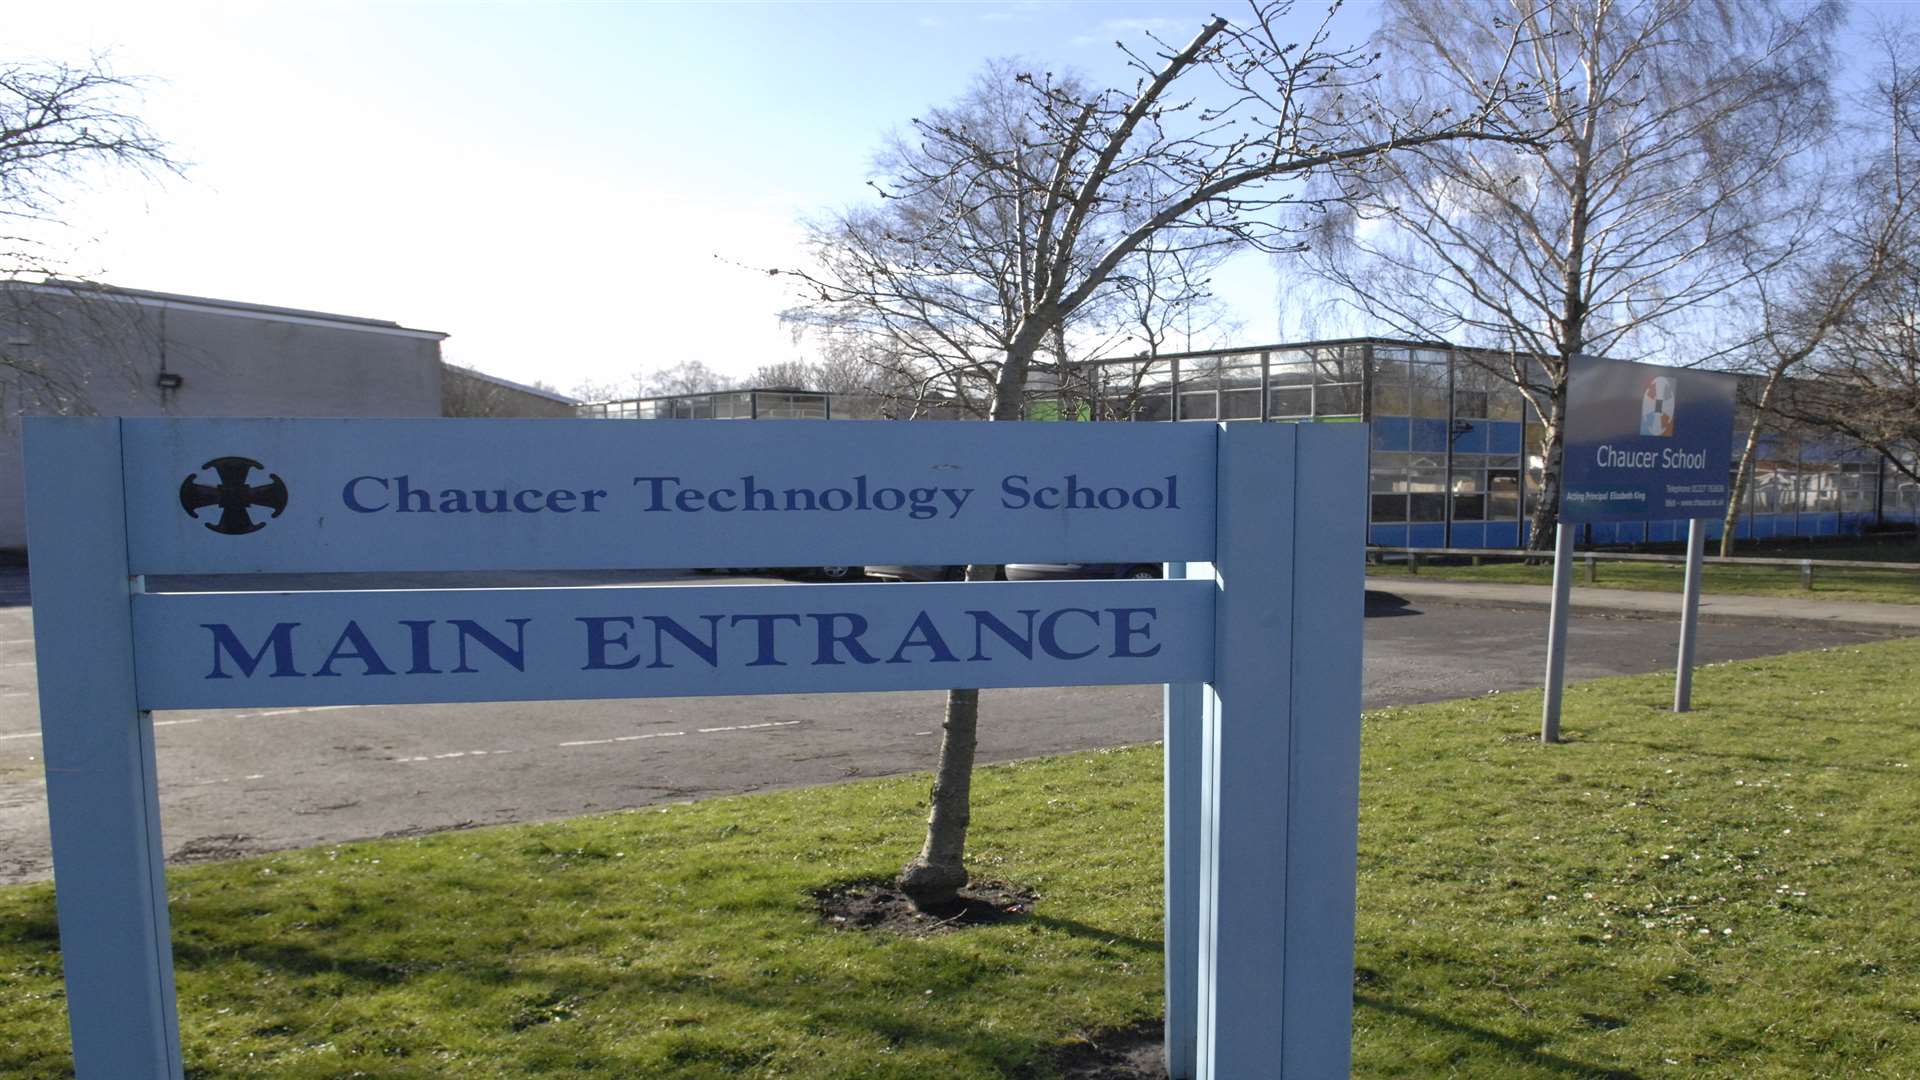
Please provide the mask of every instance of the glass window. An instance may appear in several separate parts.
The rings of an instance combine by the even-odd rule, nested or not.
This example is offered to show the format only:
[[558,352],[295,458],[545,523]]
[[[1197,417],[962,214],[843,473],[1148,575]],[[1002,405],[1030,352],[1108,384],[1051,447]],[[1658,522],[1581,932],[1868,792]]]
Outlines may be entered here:
[[1281,360],[1281,356],[1291,357],[1295,354],[1289,352],[1276,354],[1269,366],[1269,383],[1274,386],[1310,385],[1313,381],[1313,366],[1304,360],[1291,359]]
[[1790,479],[1771,465],[1756,465],[1755,474],[1752,480],[1754,513],[1778,513],[1782,510],[1783,497],[1790,485]]
[[1316,388],[1315,415],[1323,417],[1334,416],[1359,416],[1362,411],[1363,388],[1359,382],[1338,384],[1321,384]]
[[1216,394],[1211,390],[1196,392],[1188,392],[1183,386],[1179,406],[1179,420],[1217,419],[1216,411],[1217,401]]
[[1370,509],[1371,521],[1383,523],[1404,523],[1407,519],[1408,496],[1398,494],[1376,495],[1371,496]]
[[1405,493],[1407,489],[1407,477],[1403,471],[1383,471],[1375,468],[1370,474],[1370,492],[1376,494]]
[[1377,347],[1373,351],[1373,374],[1372,379],[1376,394],[1387,388],[1399,388],[1404,389],[1408,381],[1408,366],[1405,360],[1405,350]]
[[1129,419],[1145,421],[1172,420],[1173,416],[1173,403],[1170,385],[1145,388],[1133,405]]
[[1448,395],[1447,370],[1443,365],[1417,364],[1412,367],[1413,375],[1411,390],[1413,416],[1445,420],[1448,414]]
[[1216,358],[1198,358],[1181,364],[1178,419],[1218,419],[1217,390],[1220,384],[1220,361]]
[[1394,384],[1380,383],[1375,385],[1373,393],[1373,416],[1405,416],[1411,414],[1411,399],[1407,386]]
[[1489,394],[1485,391],[1457,390],[1454,397],[1455,416],[1460,418],[1479,419],[1487,416]]
[[1311,386],[1277,386],[1270,391],[1271,416],[1276,417],[1309,417],[1313,415],[1313,392]]
[[1408,521],[1417,523],[1445,521],[1446,497],[1445,492],[1421,493],[1417,492],[1408,496]]
[[1486,496],[1478,494],[1468,495],[1454,494],[1453,499],[1453,521],[1475,522],[1485,520]]
[[1317,381],[1323,383],[1357,383],[1362,381],[1362,362],[1365,352],[1358,346],[1316,348],[1307,352],[1315,368]]
[[1258,419],[1261,415],[1259,392],[1257,386],[1243,389],[1224,389],[1221,396],[1222,419]]

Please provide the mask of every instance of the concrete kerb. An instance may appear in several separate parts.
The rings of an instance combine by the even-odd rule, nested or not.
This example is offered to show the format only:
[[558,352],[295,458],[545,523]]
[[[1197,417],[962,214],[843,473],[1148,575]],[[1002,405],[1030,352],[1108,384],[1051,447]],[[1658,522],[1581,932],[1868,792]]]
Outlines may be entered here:
[[[1761,619],[1779,623],[1844,624],[1897,633],[1920,633],[1920,605],[1888,604],[1848,601],[1728,595],[1708,595],[1701,598],[1700,616],[1711,619]],[[1369,589],[1410,598],[1482,606],[1549,608],[1552,590],[1545,585],[1395,580],[1390,583],[1371,580]],[[1575,587],[1571,601],[1574,611],[1644,619],[1678,619],[1681,606],[1681,595],[1631,590],[1603,590]]]

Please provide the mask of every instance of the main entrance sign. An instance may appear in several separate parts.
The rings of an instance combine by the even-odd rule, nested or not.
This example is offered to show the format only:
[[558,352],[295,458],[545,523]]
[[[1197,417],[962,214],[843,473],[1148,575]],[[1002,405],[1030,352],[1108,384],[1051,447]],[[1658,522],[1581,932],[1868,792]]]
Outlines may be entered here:
[[1569,361],[1561,519],[1575,522],[1720,517],[1728,505],[1731,438],[1737,380],[1729,374],[1688,370],[1580,355]]
[[[1210,558],[1215,518],[1214,432],[1208,425],[1159,425],[1150,439],[1122,424],[1008,424],[987,440],[966,433],[986,425],[955,422],[813,424],[814,434],[796,434],[795,422],[631,424],[549,420],[445,421],[228,420],[195,422],[121,420],[125,446],[128,538],[134,573],[185,574],[333,570],[441,570],[657,568],[898,563],[908,553],[927,563],[1125,560],[1147,553],[1175,560]],[[183,514],[187,476],[221,512],[255,525],[241,536],[208,531],[209,510]],[[267,471],[281,486],[276,509],[261,509]],[[203,463],[223,463],[219,485],[204,485]]]
[[1731,449],[1737,378],[1731,375],[1577,355],[1569,359],[1561,482],[1542,720],[1542,742],[1557,742],[1564,688],[1565,647],[1570,600],[1574,526],[1582,522],[1663,519],[1690,520],[1675,711],[1688,710],[1706,519],[1722,518],[1729,506]]
[[[182,1076],[150,710],[1138,683],[1167,685],[1167,1042],[1174,1077],[1341,1076],[1349,1061],[1366,433],[1353,425],[1052,424],[28,419],[27,483],[43,731],[58,903],[77,1073],[84,1080]],[[773,586],[247,590],[244,574],[1150,560],[1170,563],[1168,581]],[[224,591],[148,591],[148,575],[209,575]]]

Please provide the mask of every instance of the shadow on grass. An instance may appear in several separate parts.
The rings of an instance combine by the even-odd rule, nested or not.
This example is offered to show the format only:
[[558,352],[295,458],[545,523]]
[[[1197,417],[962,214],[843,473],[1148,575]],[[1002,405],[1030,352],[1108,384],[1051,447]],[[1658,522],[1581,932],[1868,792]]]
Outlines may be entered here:
[[[1704,748],[1695,743],[1610,735],[1603,740],[1598,738],[1591,740],[1621,747],[1637,747],[1654,753],[1674,755],[1683,754],[1691,756],[1752,763],[1756,765],[1777,766],[1785,765],[1878,776],[1905,775],[1899,767],[1887,764],[1837,762],[1813,753],[1798,754],[1736,751]],[[1894,726],[1907,727],[1895,721]]]
[[[297,979],[333,974],[359,984],[368,991],[398,989],[415,980],[451,979],[509,989],[520,1003],[618,1001],[622,1010],[646,1009],[642,1002],[688,1007],[725,1006],[763,1016],[788,1016],[794,1025],[870,1034],[892,1047],[935,1048],[1012,1080],[1051,1080],[1058,1075],[1061,1040],[917,1018],[918,992],[902,994],[877,987],[866,993],[819,994],[815,987],[715,980],[704,972],[652,970],[642,967],[557,973],[497,963],[397,962],[359,955],[344,947],[311,947],[281,942],[233,942],[215,946],[175,940],[173,953],[178,971],[203,970],[213,975],[223,964],[249,964]],[[478,1034],[489,1038],[551,1020],[543,1015],[529,1020],[504,1013],[470,1018]],[[1105,932],[1082,924],[1053,920],[1058,930],[1133,947],[1159,949],[1157,943]],[[668,1056],[700,1052],[712,1032],[688,1031],[686,1046],[662,1048]],[[298,1033],[312,1018],[276,1016],[289,1034]]]
[[1355,1005],[1406,1019],[1498,1048],[1530,1064],[1581,1077],[1590,1077],[1599,1080],[1642,1080],[1642,1074],[1630,1070],[1614,1068],[1576,1060],[1540,1050],[1535,1043],[1469,1024],[1435,1012],[1401,1004],[1364,994],[1354,994]]
[[1036,913],[1031,918],[1033,923],[1048,930],[1056,931],[1074,937],[1122,946],[1135,951],[1159,955],[1164,946],[1162,941],[1142,938],[1106,930],[1077,921]]

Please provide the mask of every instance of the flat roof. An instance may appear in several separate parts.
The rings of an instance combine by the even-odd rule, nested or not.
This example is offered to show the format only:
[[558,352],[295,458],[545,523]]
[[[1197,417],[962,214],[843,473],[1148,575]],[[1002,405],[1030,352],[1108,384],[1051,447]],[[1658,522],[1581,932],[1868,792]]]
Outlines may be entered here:
[[570,406],[581,404],[577,399],[557,392],[513,381],[481,371],[475,368],[448,362],[446,367],[460,374],[509,389]]
[[195,310],[236,317],[321,325],[333,325],[373,332],[440,340],[450,336],[444,332],[407,327],[394,321],[297,308],[124,287],[104,283],[49,277],[38,283],[19,279],[0,280],[0,288],[76,297],[99,296],[146,306]]

